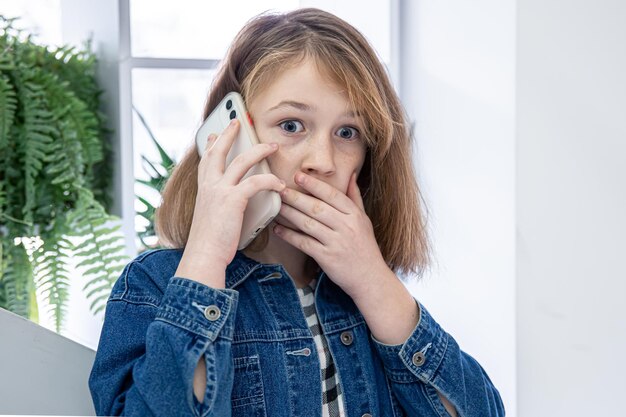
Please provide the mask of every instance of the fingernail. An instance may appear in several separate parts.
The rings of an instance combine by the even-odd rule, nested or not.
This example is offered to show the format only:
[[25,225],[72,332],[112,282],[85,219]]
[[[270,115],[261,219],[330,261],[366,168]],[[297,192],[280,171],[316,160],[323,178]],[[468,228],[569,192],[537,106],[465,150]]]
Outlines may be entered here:
[[276,143],[271,143],[270,146],[274,149],[278,149],[278,144]]
[[230,119],[232,120],[230,121],[229,126],[231,126],[231,127],[235,125],[238,121],[235,117],[234,119]]

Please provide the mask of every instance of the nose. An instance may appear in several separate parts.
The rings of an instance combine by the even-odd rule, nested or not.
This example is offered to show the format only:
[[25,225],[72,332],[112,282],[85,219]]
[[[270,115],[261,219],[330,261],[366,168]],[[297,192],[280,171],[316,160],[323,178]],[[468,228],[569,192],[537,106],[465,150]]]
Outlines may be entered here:
[[333,174],[336,170],[335,161],[335,151],[332,139],[326,135],[319,134],[310,138],[302,163],[302,171],[308,174],[316,174],[322,176],[328,176]]

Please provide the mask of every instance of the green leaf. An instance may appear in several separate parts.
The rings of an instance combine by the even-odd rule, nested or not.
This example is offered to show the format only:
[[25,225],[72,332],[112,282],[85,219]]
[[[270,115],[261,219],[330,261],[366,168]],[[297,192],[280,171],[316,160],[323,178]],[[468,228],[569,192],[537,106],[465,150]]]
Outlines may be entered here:
[[[13,20],[0,18],[0,138],[0,306],[32,319],[39,318],[34,289],[40,290],[49,304],[46,310],[55,321],[57,331],[63,327],[69,285],[74,280],[98,282],[99,291],[89,291],[94,302],[118,276],[120,268],[117,261],[125,259],[124,242],[115,226],[104,224],[114,219],[107,212],[112,205],[109,193],[112,177],[112,150],[108,138],[112,131],[106,127],[100,100],[102,91],[96,81],[97,57],[89,50],[71,46],[49,47],[36,44],[30,35],[12,27]],[[98,274],[81,276],[69,271],[72,251],[76,247],[79,261],[97,262],[100,270]],[[35,253],[29,253],[24,246],[13,244],[14,239],[38,236],[44,243]],[[68,240],[69,236],[77,236],[77,243]]]

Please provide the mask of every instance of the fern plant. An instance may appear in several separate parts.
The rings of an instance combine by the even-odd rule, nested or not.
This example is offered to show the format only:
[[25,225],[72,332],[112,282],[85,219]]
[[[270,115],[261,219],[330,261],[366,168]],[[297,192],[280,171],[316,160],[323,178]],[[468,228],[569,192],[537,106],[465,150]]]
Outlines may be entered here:
[[[133,110],[157,149],[160,157],[160,161],[151,161],[141,154],[142,162],[142,167],[150,179],[148,180],[137,179],[136,182],[154,190],[160,194],[163,187],[174,169],[176,162],[167,153],[159,143],[142,114],[138,109],[133,106]],[[142,231],[137,231],[137,235],[140,241],[142,246],[138,248],[138,252],[148,249],[162,248],[158,243],[152,244],[147,241],[155,238],[154,221],[154,216],[156,209],[146,198],[136,194],[136,198],[147,208],[142,211],[137,211],[137,215],[145,219],[148,223],[147,227]]]
[[69,274],[70,259],[81,260],[77,265],[85,281],[84,290],[94,314],[104,309],[112,285],[129,259],[124,253],[125,244],[119,218],[108,214],[112,204],[109,192],[112,175],[111,148],[107,139],[110,133],[105,127],[105,118],[99,110],[101,92],[95,80],[96,60],[88,42],[83,50],[68,46],[47,47],[36,44],[31,36],[13,27],[13,20],[0,17],[0,306],[32,320],[38,321],[36,291],[40,291],[47,300],[58,331],[63,327],[70,280],[80,279]]

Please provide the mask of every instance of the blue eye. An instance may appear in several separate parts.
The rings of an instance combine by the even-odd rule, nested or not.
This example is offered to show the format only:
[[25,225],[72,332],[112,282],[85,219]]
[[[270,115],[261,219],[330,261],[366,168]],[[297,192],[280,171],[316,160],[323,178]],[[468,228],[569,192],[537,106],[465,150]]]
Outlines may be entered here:
[[346,126],[341,128],[335,133],[343,139],[350,140],[357,138],[359,136],[359,132],[356,128]]
[[302,131],[303,129],[302,123],[298,121],[294,120],[286,120],[288,121],[281,122],[279,126],[285,131],[289,133],[298,133]]

